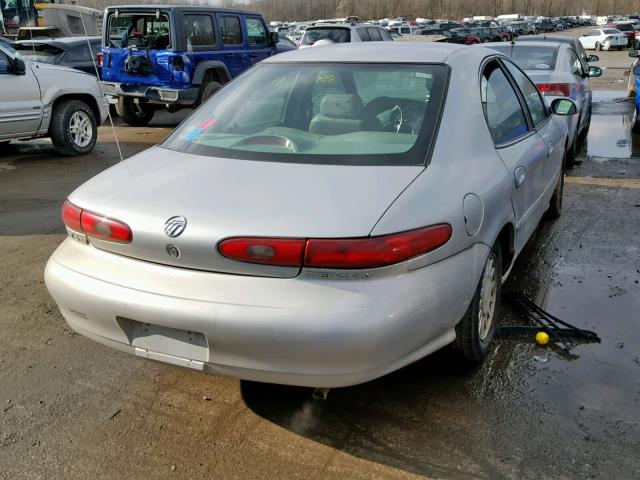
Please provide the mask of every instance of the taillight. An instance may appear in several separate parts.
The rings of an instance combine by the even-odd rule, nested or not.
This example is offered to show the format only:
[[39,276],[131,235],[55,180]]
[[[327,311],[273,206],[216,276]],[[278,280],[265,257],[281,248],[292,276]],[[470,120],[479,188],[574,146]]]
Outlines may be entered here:
[[62,219],[66,226],[72,230],[80,232],[82,231],[81,224],[81,216],[82,210],[78,207],[74,205],[67,200],[64,203],[62,209]]
[[120,243],[130,243],[132,240],[132,232],[129,226],[123,222],[92,212],[82,209],[74,205],[67,200],[64,203],[62,209],[62,217],[65,224],[69,229],[86,234],[87,236],[103,240]]
[[102,68],[103,64],[103,53],[99,52],[101,53],[97,53],[96,57],[97,61],[98,67]]
[[447,224],[443,224],[389,235],[359,239],[314,239],[308,240],[305,254],[304,265],[311,267],[336,268],[369,268],[380,267],[401,262],[435,249],[445,244],[451,238],[452,228]]
[[259,238],[232,238],[223,241],[219,244],[218,248],[221,254],[231,259],[244,262],[267,264],[277,266],[283,266],[300,267],[302,261],[305,245],[305,239]]
[[219,252],[227,258],[244,262],[265,264],[277,266],[349,269],[374,268],[398,263],[433,250],[447,243],[452,234],[452,227],[448,224],[442,224],[394,234],[375,237],[336,239],[291,239],[250,237],[230,238],[222,241],[218,246]]
[[536,85],[540,93],[544,95],[551,96],[570,96],[570,84],[566,83],[542,83]]

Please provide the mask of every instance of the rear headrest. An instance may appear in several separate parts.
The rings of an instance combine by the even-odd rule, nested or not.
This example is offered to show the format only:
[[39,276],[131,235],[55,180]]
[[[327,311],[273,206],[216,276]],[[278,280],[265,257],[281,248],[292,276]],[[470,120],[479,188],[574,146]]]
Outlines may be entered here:
[[322,100],[320,106],[320,114],[334,118],[356,118],[360,113],[363,107],[363,102],[357,95],[349,94],[326,94]]

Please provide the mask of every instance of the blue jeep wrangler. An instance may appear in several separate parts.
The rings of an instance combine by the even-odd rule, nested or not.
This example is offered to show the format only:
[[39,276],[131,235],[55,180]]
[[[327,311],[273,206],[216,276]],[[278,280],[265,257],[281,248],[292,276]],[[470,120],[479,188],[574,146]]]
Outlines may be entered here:
[[103,34],[102,82],[104,92],[114,102],[117,98],[116,110],[126,123],[137,126],[147,125],[158,108],[166,108],[172,112],[182,108],[195,108],[223,85],[259,61],[275,54],[279,35],[270,32],[262,16],[253,12],[208,7],[168,6],[141,6],[110,6],[105,10]]

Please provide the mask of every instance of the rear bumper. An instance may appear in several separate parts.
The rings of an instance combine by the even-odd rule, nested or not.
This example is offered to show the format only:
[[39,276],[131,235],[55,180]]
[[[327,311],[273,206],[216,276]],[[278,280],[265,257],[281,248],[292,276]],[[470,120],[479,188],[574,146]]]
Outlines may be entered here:
[[193,105],[198,98],[199,88],[195,87],[184,89],[175,89],[163,87],[143,85],[133,85],[115,82],[102,81],[101,84],[105,95],[116,97],[132,97],[141,98],[160,103],[167,104]]
[[[101,251],[68,238],[50,258],[45,271],[46,285],[70,326],[80,333],[100,343],[136,355],[214,373],[251,380],[317,387],[339,387],[361,383],[384,375],[421,358],[455,340],[454,327],[469,306],[489,249],[479,244],[440,262],[412,271],[404,264],[393,266],[381,276],[378,271],[365,279],[320,279],[303,274],[293,279],[265,278],[194,271],[144,262]],[[182,340],[148,342],[153,334],[166,334],[167,329],[176,329]],[[148,325],[149,332],[142,337],[131,334],[131,325]],[[194,334],[200,338],[195,347],[184,340],[184,336]]]

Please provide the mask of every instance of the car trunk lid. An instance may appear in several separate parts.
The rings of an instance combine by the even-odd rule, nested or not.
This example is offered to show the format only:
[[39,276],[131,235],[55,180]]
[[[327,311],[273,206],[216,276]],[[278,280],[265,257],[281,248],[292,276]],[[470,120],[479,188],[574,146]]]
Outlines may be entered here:
[[[77,206],[127,223],[133,231],[133,241],[129,244],[120,244],[94,239],[89,240],[98,248],[143,260],[193,269],[263,276],[292,277],[298,274],[298,267],[278,267],[232,261],[217,252],[217,244],[223,239],[236,236],[303,238],[340,238],[368,236],[378,220],[403,190],[424,170],[425,166],[346,166],[268,162],[214,158],[181,153],[159,147],[155,147],[115,166],[87,182],[70,196],[69,200]],[[165,233],[165,223],[175,216],[184,217],[187,223],[183,233],[173,239]],[[171,247],[177,248],[179,256],[172,255]]]

